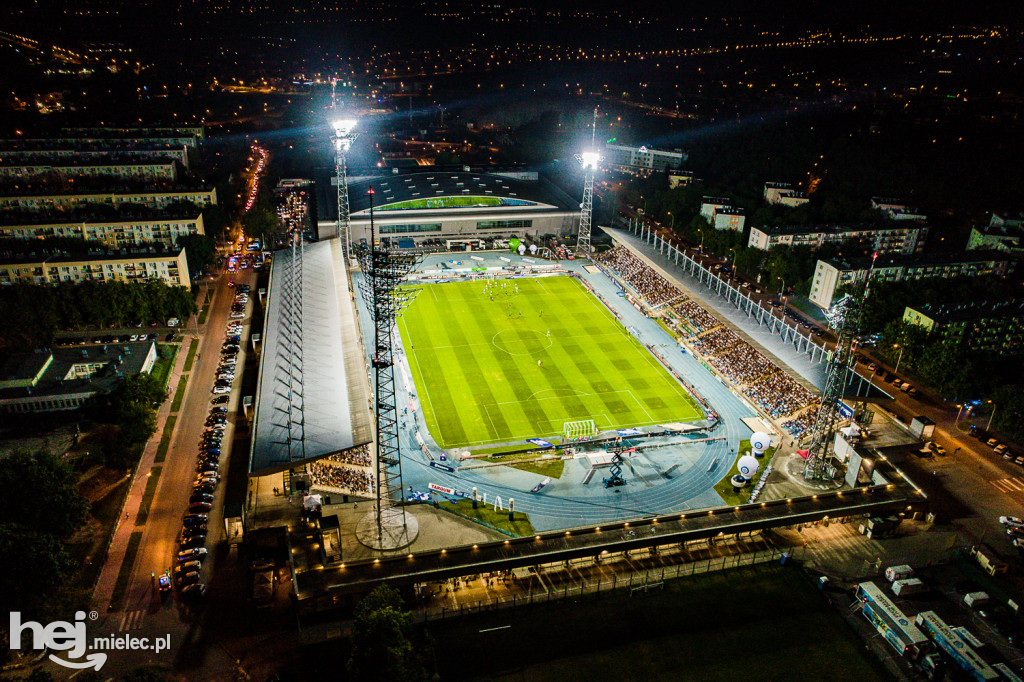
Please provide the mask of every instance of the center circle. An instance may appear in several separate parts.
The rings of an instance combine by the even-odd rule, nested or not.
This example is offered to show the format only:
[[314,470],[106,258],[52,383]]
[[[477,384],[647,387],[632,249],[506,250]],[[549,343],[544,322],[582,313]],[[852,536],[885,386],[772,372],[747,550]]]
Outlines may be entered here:
[[531,330],[520,331],[511,329],[507,329],[496,333],[492,339],[492,343],[499,349],[513,356],[531,355],[551,347],[553,341],[545,334]]

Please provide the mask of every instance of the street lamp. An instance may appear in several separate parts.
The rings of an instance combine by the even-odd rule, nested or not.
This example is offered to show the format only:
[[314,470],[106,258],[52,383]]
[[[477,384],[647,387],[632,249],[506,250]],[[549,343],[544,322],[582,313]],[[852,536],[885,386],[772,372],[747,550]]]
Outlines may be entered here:
[[670,228],[674,233],[674,225],[675,215],[670,211],[668,211],[668,216],[669,214],[671,221]]
[[894,344],[892,348],[899,348],[899,354],[897,362],[894,371],[896,373],[898,373],[899,367],[901,361],[904,348],[899,344]]
[[[986,426],[986,430],[987,432],[990,428],[996,407],[993,403],[992,411],[990,414],[989,419]],[[986,401],[991,404],[993,402],[990,400]]]

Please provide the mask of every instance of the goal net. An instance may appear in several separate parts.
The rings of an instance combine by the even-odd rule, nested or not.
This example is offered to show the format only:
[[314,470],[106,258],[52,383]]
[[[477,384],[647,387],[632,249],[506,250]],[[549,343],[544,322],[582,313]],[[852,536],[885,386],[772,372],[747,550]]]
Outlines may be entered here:
[[594,420],[590,419],[591,420],[571,421],[564,422],[563,427],[563,437],[569,439],[573,438],[586,437],[597,435],[598,431]]

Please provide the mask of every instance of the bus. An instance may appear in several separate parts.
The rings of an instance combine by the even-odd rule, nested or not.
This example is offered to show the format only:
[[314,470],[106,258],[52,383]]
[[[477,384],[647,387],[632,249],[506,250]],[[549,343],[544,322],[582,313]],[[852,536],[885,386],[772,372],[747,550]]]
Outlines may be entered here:
[[857,598],[862,604],[862,613],[873,625],[880,634],[902,655],[915,661],[928,647],[928,639],[874,582],[866,582],[858,585],[856,593]]
[[967,674],[971,679],[981,682],[1000,679],[1000,674],[986,663],[970,645],[951,627],[932,611],[926,611],[916,615],[916,625],[929,634],[939,648],[951,657]]

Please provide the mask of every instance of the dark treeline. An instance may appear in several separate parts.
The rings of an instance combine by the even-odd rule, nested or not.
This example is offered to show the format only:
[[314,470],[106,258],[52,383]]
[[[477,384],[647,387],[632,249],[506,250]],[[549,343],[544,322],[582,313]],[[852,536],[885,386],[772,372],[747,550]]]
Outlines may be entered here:
[[21,350],[48,346],[58,330],[125,326],[132,322],[164,322],[173,316],[185,321],[196,309],[193,293],[186,287],[168,285],[157,279],[141,283],[129,283],[117,281],[88,281],[80,283],[62,283],[52,286],[20,283],[0,288],[0,308],[3,312],[3,323],[0,327],[0,349]]

